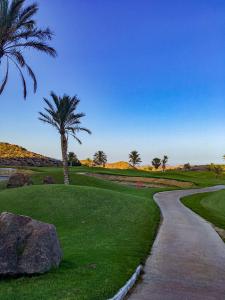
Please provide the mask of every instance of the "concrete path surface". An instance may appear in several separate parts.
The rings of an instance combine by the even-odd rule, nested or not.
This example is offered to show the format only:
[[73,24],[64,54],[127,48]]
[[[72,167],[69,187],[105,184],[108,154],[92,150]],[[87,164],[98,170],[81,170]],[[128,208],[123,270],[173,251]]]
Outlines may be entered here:
[[144,274],[140,282],[133,291],[129,298],[131,300],[225,300],[225,244],[209,223],[204,220],[183,205],[179,200],[183,196],[206,192],[216,191],[225,188],[224,185],[196,190],[188,190],[164,192],[159,193],[154,196],[155,201],[160,207],[163,219],[159,232],[153,246],[152,253],[145,263]]

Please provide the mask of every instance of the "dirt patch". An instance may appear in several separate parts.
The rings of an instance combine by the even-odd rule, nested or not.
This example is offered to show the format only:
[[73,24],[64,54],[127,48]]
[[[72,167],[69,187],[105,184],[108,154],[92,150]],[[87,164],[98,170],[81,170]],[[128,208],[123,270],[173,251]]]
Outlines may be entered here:
[[190,182],[186,182],[170,179],[156,178],[136,177],[126,176],[122,176],[103,174],[99,174],[87,173],[84,175],[86,175],[102,179],[104,179],[127,185],[146,188],[151,187],[176,187],[185,188],[192,187],[195,185],[194,184]]

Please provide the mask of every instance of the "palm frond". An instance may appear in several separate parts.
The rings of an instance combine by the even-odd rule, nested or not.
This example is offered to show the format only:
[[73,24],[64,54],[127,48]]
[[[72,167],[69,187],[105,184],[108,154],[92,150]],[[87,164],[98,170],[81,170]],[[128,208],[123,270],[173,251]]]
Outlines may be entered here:
[[5,76],[2,83],[0,87],[0,96],[3,92],[8,79],[9,69],[9,62],[7,57],[7,67]]
[[81,144],[81,140],[76,136],[80,131],[84,131],[91,134],[90,130],[82,126],[80,126],[81,122],[81,118],[86,115],[83,113],[76,113],[77,105],[80,101],[78,98],[72,97],[72,98],[65,94],[62,98],[57,96],[54,92],[51,92],[52,103],[47,98],[43,98],[46,105],[44,108],[45,113],[38,113],[41,115],[40,120],[56,127],[60,133],[66,136],[71,135],[75,139]]
[[30,67],[30,66],[26,64],[26,68],[27,68],[29,74],[33,81],[33,90],[35,94],[37,90],[37,80],[35,75],[33,71]]
[[[10,59],[6,62],[15,64],[20,74],[23,86],[24,95],[25,99],[27,95],[27,88],[25,78],[21,69],[22,68],[26,69],[33,82],[33,91],[36,92],[37,88],[37,80],[33,71],[24,58],[24,51],[32,49],[47,54],[55,58],[57,54],[55,49],[49,45],[48,41],[52,40],[53,32],[48,28],[44,28],[44,29],[37,27],[34,17],[38,10],[38,5],[34,3],[25,6],[25,0],[0,0],[0,63],[5,59]],[[8,79],[8,73],[7,71],[0,87],[0,91],[3,92]]]
[[52,47],[48,46],[46,43],[42,42],[38,42],[34,40],[30,40],[32,41],[21,43],[15,44],[11,46],[6,47],[6,50],[13,48],[33,48],[39,51],[45,52],[46,53],[53,57],[56,57],[57,55],[56,50]]
[[39,115],[42,117],[37,118],[43,122],[47,123],[57,128],[58,129],[59,129],[57,123],[49,116],[48,115],[41,112],[39,112]]
[[72,135],[75,140],[76,140],[81,146],[82,142],[77,136],[73,134],[74,135]]
[[14,60],[10,57],[8,57],[14,64],[18,70],[20,75],[23,87],[23,96],[25,100],[27,96],[27,88],[25,79],[23,74],[19,66],[16,62],[15,60]]
[[79,127],[78,129],[79,131],[83,131],[91,135],[92,134],[91,130],[88,129],[84,127]]

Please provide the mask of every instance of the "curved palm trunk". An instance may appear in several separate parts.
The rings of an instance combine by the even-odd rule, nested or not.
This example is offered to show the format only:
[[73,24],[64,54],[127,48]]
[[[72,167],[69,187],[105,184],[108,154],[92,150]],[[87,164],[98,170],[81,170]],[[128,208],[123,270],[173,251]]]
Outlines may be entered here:
[[65,185],[69,185],[69,172],[68,165],[67,152],[68,142],[66,137],[65,134],[61,134],[61,143],[62,159],[63,165],[64,179],[64,183]]

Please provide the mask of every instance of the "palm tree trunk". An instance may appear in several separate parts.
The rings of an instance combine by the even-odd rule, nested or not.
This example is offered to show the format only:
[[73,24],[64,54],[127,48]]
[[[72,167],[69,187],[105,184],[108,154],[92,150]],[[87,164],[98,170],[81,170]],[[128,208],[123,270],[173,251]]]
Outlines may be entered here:
[[65,135],[66,134],[61,134],[61,143],[62,159],[63,165],[64,179],[64,183],[65,185],[69,185],[69,171],[68,167],[67,150],[68,144],[67,139]]

